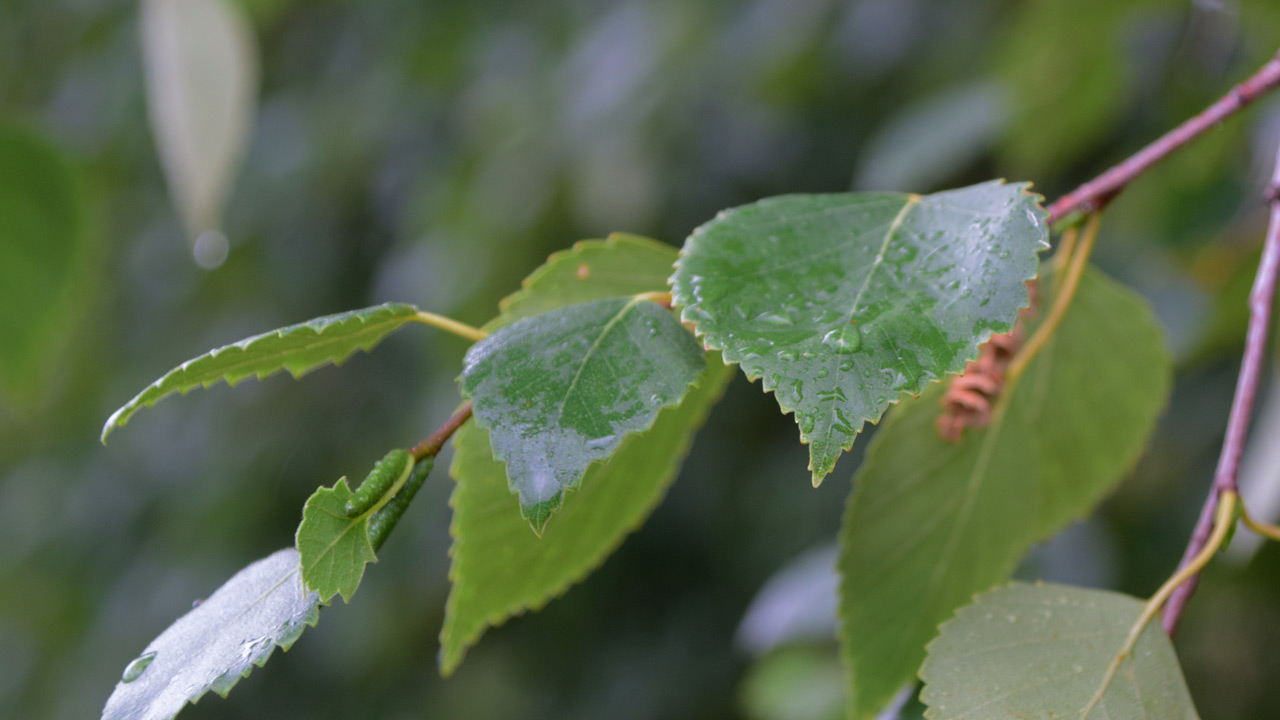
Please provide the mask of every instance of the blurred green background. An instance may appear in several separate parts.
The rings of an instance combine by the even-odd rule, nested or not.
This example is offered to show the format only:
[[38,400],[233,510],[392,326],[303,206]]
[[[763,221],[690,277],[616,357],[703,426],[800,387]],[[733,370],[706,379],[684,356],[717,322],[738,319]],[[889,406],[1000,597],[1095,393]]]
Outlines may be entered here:
[[[218,344],[318,315],[399,299],[479,325],[549,252],[620,229],[676,244],[719,209],[778,193],[875,189],[926,191],[999,177],[1031,181],[1051,199],[1115,162],[1222,94],[1280,48],[1280,4],[1270,0],[757,0],[753,2],[405,0],[244,0],[262,57],[260,95],[248,150],[224,214],[230,254],[216,270],[199,266],[170,200],[148,122],[136,2],[121,0],[0,0],[0,124],[55,146],[77,177],[65,219],[83,230],[63,260],[75,273],[45,299],[0,307],[0,329],[41,324],[28,365],[0,376],[0,715],[15,718],[94,718],[129,660],[166,626],[242,566],[292,542],[302,503],[317,485],[364,472],[387,448],[414,443],[450,415],[464,341],[428,329],[408,330],[339,369],[198,392],[141,414],[105,448],[96,437],[108,414],[169,367]],[[760,389],[738,378],[711,418],[667,500],[599,571],[543,611],[489,632],[452,680],[438,679],[435,658],[447,584],[450,479],[433,475],[350,604],[325,610],[319,626],[222,699],[208,697],[182,717],[838,718],[842,683],[830,630],[829,546],[865,441],[814,491],[794,425]],[[1209,481],[1231,395],[1246,315],[1243,305],[1265,222],[1261,192],[1280,134],[1280,102],[1272,97],[1211,133],[1133,185],[1107,214],[1096,262],[1152,299],[1180,365],[1173,399],[1146,458],[1098,514],[1032,554],[1021,573],[1148,595],[1176,564]],[[1177,641],[1192,692],[1207,717],[1273,718],[1280,699],[1280,549],[1236,550],[1210,569]],[[1280,486],[1278,460],[1258,455],[1280,436],[1280,393],[1268,382],[1247,474],[1258,487]],[[25,283],[18,258],[36,251],[0,231],[0,280]],[[31,168],[0,156],[0,183],[41,188]],[[753,598],[775,573],[790,566],[745,622]]]

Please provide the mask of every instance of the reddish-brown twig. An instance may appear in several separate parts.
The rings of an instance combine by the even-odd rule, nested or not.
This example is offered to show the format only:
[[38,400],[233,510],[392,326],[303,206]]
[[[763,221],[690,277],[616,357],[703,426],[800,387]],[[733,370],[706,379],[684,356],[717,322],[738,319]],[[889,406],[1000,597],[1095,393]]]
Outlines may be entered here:
[[411,449],[410,454],[415,462],[421,461],[425,457],[437,455],[455,431],[472,416],[472,405],[469,400],[463,405],[438,429]]
[[[1201,551],[1211,534],[1220,497],[1226,491],[1237,492],[1237,477],[1239,461],[1246,438],[1266,346],[1278,267],[1280,267],[1280,149],[1278,149],[1275,170],[1266,196],[1270,206],[1270,219],[1262,256],[1249,300],[1249,321],[1242,363],[1228,422],[1226,434],[1210,491],[1180,566],[1184,566]],[[1192,577],[1174,591],[1164,611],[1163,624],[1167,634],[1174,635],[1186,603],[1194,592],[1198,582],[1198,575]]]
[[1252,102],[1256,98],[1280,85],[1280,51],[1274,57],[1250,77],[1233,88],[1224,96],[1200,113],[1192,117],[1122,162],[1052,203],[1049,207],[1049,223],[1053,224],[1074,211],[1090,212],[1102,209],[1130,182],[1160,160]]

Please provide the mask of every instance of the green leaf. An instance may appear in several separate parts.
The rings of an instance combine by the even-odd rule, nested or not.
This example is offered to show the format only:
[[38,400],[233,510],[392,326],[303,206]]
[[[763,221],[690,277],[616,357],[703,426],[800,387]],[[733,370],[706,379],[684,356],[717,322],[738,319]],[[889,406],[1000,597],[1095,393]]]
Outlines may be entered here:
[[675,248],[646,238],[614,232],[607,240],[587,240],[576,243],[571,250],[556,253],[523,281],[521,289],[500,302],[501,315],[485,327],[490,331],[521,318],[529,317],[572,304],[613,297],[629,297],[643,293],[665,290],[677,255]]
[[[226,0],[144,0],[141,7],[143,56],[146,73],[149,115],[172,198],[193,241],[205,231],[218,229],[225,200],[246,147],[255,109],[258,79],[257,47],[252,29],[239,6]],[[197,255],[202,264],[216,266],[225,255],[226,238],[222,238],[222,257],[203,259]]]
[[896,411],[873,440],[857,477],[843,523],[838,569],[841,573],[840,638],[850,675],[852,718],[871,718],[914,675],[924,657],[924,647],[942,621],[974,596],[1006,578],[1029,547],[1087,511],[1135,464],[1170,389],[1171,364],[1152,314],[1140,297],[1095,273],[1086,273],[1056,335],[1034,359],[1018,382],[1006,385],[990,427],[967,429],[960,444],[940,439],[933,425],[939,414],[940,386]]
[[881,193],[781,196],[727,211],[695,231],[688,240],[674,276],[673,300],[709,348],[723,350],[726,361],[739,363],[749,378],[763,378],[764,389],[775,393],[783,412],[795,412],[803,442],[810,444],[810,468],[817,485],[868,421],[876,422],[889,405],[950,373],[961,372],[990,334],[1008,331],[1029,299],[1023,282],[1036,276],[1039,251],[1048,246],[1044,212],[1025,184],[993,182],[927,196]]
[[320,600],[314,592],[305,592],[300,577],[298,552],[288,547],[242,569],[208,598],[167,628],[128,666],[103,710],[102,720],[161,720],[175,716],[188,702],[193,703],[211,690],[225,697],[240,678],[248,675],[254,666],[263,666],[277,645],[287,651],[306,628],[317,624]]
[[637,298],[615,298],[582,303],[513,322],[472,347],[465,356],[461,380],[462,394],[472,400],[476,422],[489,430],[496,458],[505,461],[511,490],[519,494],[522,512],[538,534],[563,501],[564,490],[576,488],[590,463],[610,457],[628,433],[648,430],[661,408],[677,404],[704,367],[702,348],[669,311],[655,303]]
[[30,409],[47,387],[55,356],[72,332],[71,324],[78,315],[85,282],[82,273],[89,252],[85,206],[77,174],[60,152],[35,132],[9,124],[0,124],[0,309],[0,394],[17,408]]
[[[295,544],[300,554],[303,581],[308,588],[317,592],[321,601],[327,604],[334,595],[340,595],[347,603],[358,587],[367,564],[377,561],[375,551],[385,537],[385,532],[374,533],[371,527],[379,524],[380,512],[409,485],[412,475],[416,481],[408,492],[414,494],[432,467],[433,458],[425,458],[415,471],[411,457],[404,450],[394,450],[374,468],[359,490],[380,490],[372,502],[362,504],[358,514],[350,516],[348,511],[358,499],[358,494],[351,491],[344,476],[331,488],[320,487],[305,503],[302,520],[296,532]],[[391,483],[379,482],[391,476]]]
[[321,317],[252,337],[214,350],[185,362],[164,375],[111,415],[103,427],[102,442],[116,428],[124,426],[140,408],[153,406],[161,399],[176,392],[183,394],[198,386],[208,387],[223,379],[231,386],[252,375],[262,379],[286,369],[296,378],[329,363],[340,364],[357,350],[370,351],[381,339],[416,318],[417,309],[411,305],[388,303],[378,306]]
[[528,609],[538,609],[595,569],[651,513],[673,480],[697,430],[733,375],[714,352],[706,355],[706,372],[677,408],[663,409],[650,431],[628,435],[607,463],[590,466],[572,500],[555,516],[543,537],[537,538],[511,508],[512,501],[503,465],[493,458],[486,430],[473,424],[464,425],[453,438],[455,452],[451,473],[457,484],[451,503],[454,509],[451,588],[441,638],[441,674],[450,675],[488,627],[498,625]]
[[987,717],[1060,718],[1075,720],[1194,720],[1198,718],[1172,646],[1157,621],[1149,624],[1113,675],[1107,673],[1143,608],[1143,602],[1122,594],[1057,585],[1016,583],[983,594],[942,626],[939,637],[930,644],[921,675],[926,683],[922,696],[932,720]]

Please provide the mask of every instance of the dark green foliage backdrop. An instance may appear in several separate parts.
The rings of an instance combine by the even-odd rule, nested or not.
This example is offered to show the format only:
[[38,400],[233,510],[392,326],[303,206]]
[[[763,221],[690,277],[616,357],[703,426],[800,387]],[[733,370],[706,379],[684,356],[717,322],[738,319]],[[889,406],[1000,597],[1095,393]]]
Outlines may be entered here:
[[[68,287],[32,379],[0,396],[0,706],[12,717],[80,718],[96,714],[128,661],[162,628],[242,566],[291,542],[302,503],[316,486],[363,473],[389,447],[413,444],[452,412],[464,341],[426,329],[393,336],[380,352],[295,382],[279,377],[169,402],[140,415],[104,449],[96,440],[105,416],[162,372],[209,347],[311,317],[396,299],[481,324],[547,253],[620,229],[676,244],[719,209],[779,193],[863,189],[929,191],[1002,176],[1031,181],[1052,198],[1208,103],[1280,46],[1280,7],[1269,0],[1192,4],[1181,1],[760,0],[756,2],[321,2],[247,0],[263,56],[261,94],[248,154],[225,213],[230,257],[213,272],[196,265],[169,199],[146,118],[136,2],[0,0],[0,122],[25,125],[58,147],[81,176],[86,230],[81,273]],[[206,698],[190,717],[776,717],[761,698],[762,666],[733,642],[741,616],[765,580],[803,550],[832,541],[864,442],[814,491],[792,420],[739,377],[716,409],[665,503],[601,570],[543,611],[489,632],[448,682],[437,679],[436,658],[446,585],[450,480],[433,474],[350,605],[326,610],[321,625],[222,700]],[[1245,315],[1242,298],[1261,237],[1260,188],[1280,126],[1280,104],[1268,99],[1138,181],[1112,208],[1095,258],[1154,302],[1179,365],[1173,399],[1146,459],[1097,516],[1033,556],[1024,573],[1147,595],[1173,568],[1208,482],[1230,396]],[[1211,717],[1266,718],[1280,701],[1273,669],[1280,665],[1280,552],[1268,547],[1249,566],[1214,565],[1188,614],[1177,644],[1196,703]],[[815,644],[810,682],[836,661],[834,645]],[[798,679],[779,672],[767,680],[799,697]],[[0,166],[0,184],[25,181],[17,168]],[[15,252],[0,228],[0,263]]]

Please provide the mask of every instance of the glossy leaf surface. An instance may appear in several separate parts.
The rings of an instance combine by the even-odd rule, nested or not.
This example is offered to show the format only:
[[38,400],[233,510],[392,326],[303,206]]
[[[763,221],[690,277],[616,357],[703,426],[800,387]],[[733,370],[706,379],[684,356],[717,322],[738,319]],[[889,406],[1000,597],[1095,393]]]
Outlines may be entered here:
[[246,148],[256,103],[258,68],[256,39],[239,3],[223,0],[144,0],[141,5],[143,57],[146,71],[148,111],[173,200],[191,238],[221,225],[220,216],[235,173]]
[[84,201],[75,170],[55,147],[31,130],[8,124],[0,124],[0,309],[0,399],[22,408],[32,405],[45,388],[55,353],[70,335],[70,324],[79,311],[77,302],[85,284],[80,275],[88,249]]
[[1149,623],[1135,645],[1113,674],[1107,673],[1143,608],[1143,602],[1123,594],[1058,585],[1017,583],[985,593],[958,612],[956,618],[944,624],[920,673],[926,683],[922,696],[932,720],[1008,717],[1084,720],[1194,720],[1198,718],[1172,646],[1158,622]]
[[303,580],[307,588],[317,592],[321,601],[328,603],[334,595],[340,595],[347,603],[360,584],[366,565],[377,561],[376,551],[387,534],[381,528],[386,525],[386,515],[398,508],[397,519],[432,467],[434,458],[426,458],[415,468],[410,464],[403,465],[387,491],[355,516],[348,516],[347,509],[355,494],[350,490],[346,478],[341,478],[333,488],[320,487],[305,503],[302,520],[296,532],[295,543],[299,552]]
[[279,551],[244,568],[150,643],[141,655],[129,664],[102,712],[103,720],[163,720],[174,716],[189,702],[193,703],[210,690],[225,697],[240,678],[248,675],[254,666],[262,666],[277,646],[287,650],[308,626],[317,624],[320,600],[315,593],[304,591],[300,576],[299,555],[292,547]]
[[490,330],[516,320],[573,304],[612,297],[629,297],[638,294],[665,290],[677,255],[675,248],[647,238],[614,232],[607,240],[587,240],[576,243],[572,249],[556,253],[523,281],[521,289],[500,301],[500,316],[485,327]]
[[803,442],[810,444],[810,467],[816,484],[829,472],[867,421],[877,422],[886,408],[906,394],[915,394],[947,373],[960,372],[990,334],[1007,331],[1029,299],[1023,282],[1037,275],[1037,253],[1048,246],[1044,212],[1025,186],[993,182],[922,197],[894,192],[783,196],[729,210],[696,230],[687,242],[674,277],[673,300],[709,348],[723,350],[726,361],[738,363],[749,378],[763,378],[764,390],[774,392],[783,412],[795,412]]
[[224,380],[230,387],[250,376],[262,379],[286,369],[296,378],[326,364],[340,364],[357,350],[369,350],[387,335],[414,319],[418,310],[411,305],[388,303],[382,305],[318,318],[248,338],[189,360],[164,375],[115,412],[107,421],[102,432],[103,443],[113,430],[126,424],[133,414],[144,407],[150,407],[163,398],[176,392],[185,393],[198,386],[207,387]]
[[563,491],[576,487],[590,463],[610,457],[628,433],[649,429],[661,408],[677,404],[704,367],[703,350],[668,310],[653,302],[630,298],[614,298],[577,304],[514,322],[473,346],[465,356],[461,384],[463,394],[472,400],[476,422],[490,431],[495,457],[505,461],[511,489],[519,494],[522,511],[537,533],[563,501]]
[[450,675],[488,627],[496,626],[528,609],[536,610],[593,571],[654,509],[675,477],[696,432],[734,374],[714,352],[706,355],[706,373],[676,408],[663,409],[650,431],[628,435],[607,463],[590,466],[580,486],[551,521],[541,538],[529,532],[528,525],[514,512],[503,464],[494,459],[485,429],[472,424],[465,425],[454,438],[455,454],[451,472],[457,484],[451,503],[454,509],[451,587],[441,639],[441,670]]
[[1087,273],[1053,340],[1034,359],[1020,379],[1007,385],[988,428],[968,428],[959,444],[947,443],[934,429],[942,386],[897,410],[872,442],[846,510],[841,540],[841,641],[850,677],[852,718],[872,718],[915,674],[938,625],[978,593],[1005,579],[1031,545],[1089,510],[1135,464],[1170,389],[1171,363],[1150,310],[1140,297],[1095,273]]

